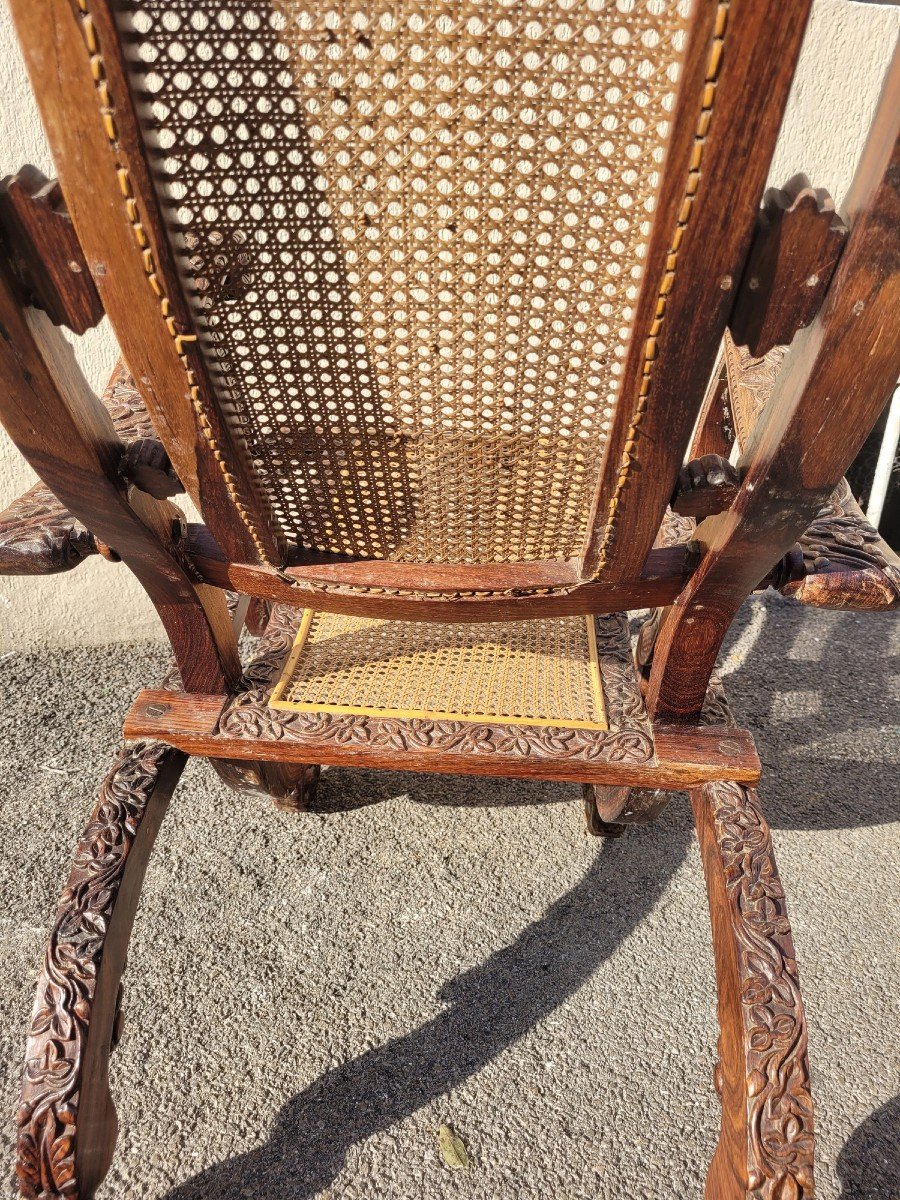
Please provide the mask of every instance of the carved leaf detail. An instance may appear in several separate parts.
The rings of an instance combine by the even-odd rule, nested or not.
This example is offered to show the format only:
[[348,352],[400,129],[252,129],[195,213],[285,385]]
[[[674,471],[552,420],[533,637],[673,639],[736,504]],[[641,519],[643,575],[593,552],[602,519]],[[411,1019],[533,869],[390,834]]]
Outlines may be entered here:
[[246,671],[236,698],[224,709],[219,722],[219,730],[230,737],[357,746],[396,752],[433,750],[483,756],[527,756],[597,762],[644,764],[654,758],[652,727],[646,713],[632,661],[627,621],[620,613],[598,618],[596,624],[602,683],[610,727],[608,731],[548,727],[500,725],[449,720],[378,718],[353,714],[289,712],[268,707],[269,697],[291,648],[300,618],[298,609],[276,605],[256,657]]
[[716,837],[722,861],[734,935],[739,948],[741,991],[747,1053],[747,1084],[748,1173],[753,1200],[811,1200],[813,1193],[813,1124],[807,1053],[807,1032],[783,891],[775,867],[770,835],[754,792],[734,783],[716,783],[703,788],[712,808]]
[[21,1104],[18,1115],[18,1174],[22,1196],[29,1200],[69,1197],[76,1200],[75,1147],[82,1065],[90,1028],[100,955],[127,857],[164,760],[175,752],[161,743],[139,743],[124,750],[103,783],[97,805],[77,849],[68,882],[62,894],[46,954],[29,1032]]

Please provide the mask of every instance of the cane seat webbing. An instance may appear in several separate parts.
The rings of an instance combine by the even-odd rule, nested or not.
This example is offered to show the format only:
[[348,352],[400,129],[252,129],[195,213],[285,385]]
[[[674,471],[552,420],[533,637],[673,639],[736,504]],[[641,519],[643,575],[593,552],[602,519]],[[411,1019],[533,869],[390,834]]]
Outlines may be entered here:
[[317,549],[412,561],[494,562],[571,557],[582,548],[629,338],[688,23],[688,0],[483,0],[472,2],[259,0],[228,6],[218,0],[114,0],[158,191],[170,213],[172,238],[223,411],[246,445],[275,520],[286,538]]
[[580,616],[513,622],[461,624],[392,621],[305,610],[293,649],[271,700],[272,707],[304,712],[344,713],[408,719],[413,718],[530,725],[603,730],[607,728],[593,618]]

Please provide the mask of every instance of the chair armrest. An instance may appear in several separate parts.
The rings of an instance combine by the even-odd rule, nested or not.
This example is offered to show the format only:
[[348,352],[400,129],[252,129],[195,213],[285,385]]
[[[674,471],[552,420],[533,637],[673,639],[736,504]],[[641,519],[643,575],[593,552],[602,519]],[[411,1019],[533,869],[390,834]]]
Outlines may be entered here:
[[798,543],[802,558],[802,575],[783,583],[778,590],[810,606],[837,609],[884,611],[900,607],[900,558],[866,519],[844,478]]
[[0,575],[48,575],[63,572],[76,566],[86,557],[99,551],[95,537],[64,508],[51,491],[42,484],[37,484],[0,514]]

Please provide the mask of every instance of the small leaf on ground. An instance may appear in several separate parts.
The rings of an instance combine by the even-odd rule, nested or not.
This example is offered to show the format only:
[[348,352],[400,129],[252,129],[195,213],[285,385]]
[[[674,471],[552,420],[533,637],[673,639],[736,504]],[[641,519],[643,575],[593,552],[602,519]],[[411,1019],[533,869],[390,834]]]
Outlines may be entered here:
[[443,1123],[438,1130],[438,1141],[442,1157],[446,1165],[452,1169],[466,1169],[469,1164],[469,1155],[465,1144],[452,1127]]

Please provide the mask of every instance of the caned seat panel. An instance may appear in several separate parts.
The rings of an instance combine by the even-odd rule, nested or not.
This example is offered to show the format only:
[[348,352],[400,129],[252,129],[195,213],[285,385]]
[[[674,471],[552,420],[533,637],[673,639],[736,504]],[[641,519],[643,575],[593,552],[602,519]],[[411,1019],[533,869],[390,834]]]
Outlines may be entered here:
[[666,0],[496,0],[448,5],[399,0],[329,5],[300,0],[260,0],[229,7],[216,0],[114,0],[158,193],[167,206],[170,232],[222,410],[247,447],[275,522],[286,539],[317,549],[416,562],[509,562],[577,556],[583,547],[628,344],[686,37],[689,3]]
[[325,712],[405,718],[488,721],[552,727],[607,729],[593,616],[460,625],[392,621],[305,610],[291,657],[272,696],[272,706],[292,711]]

